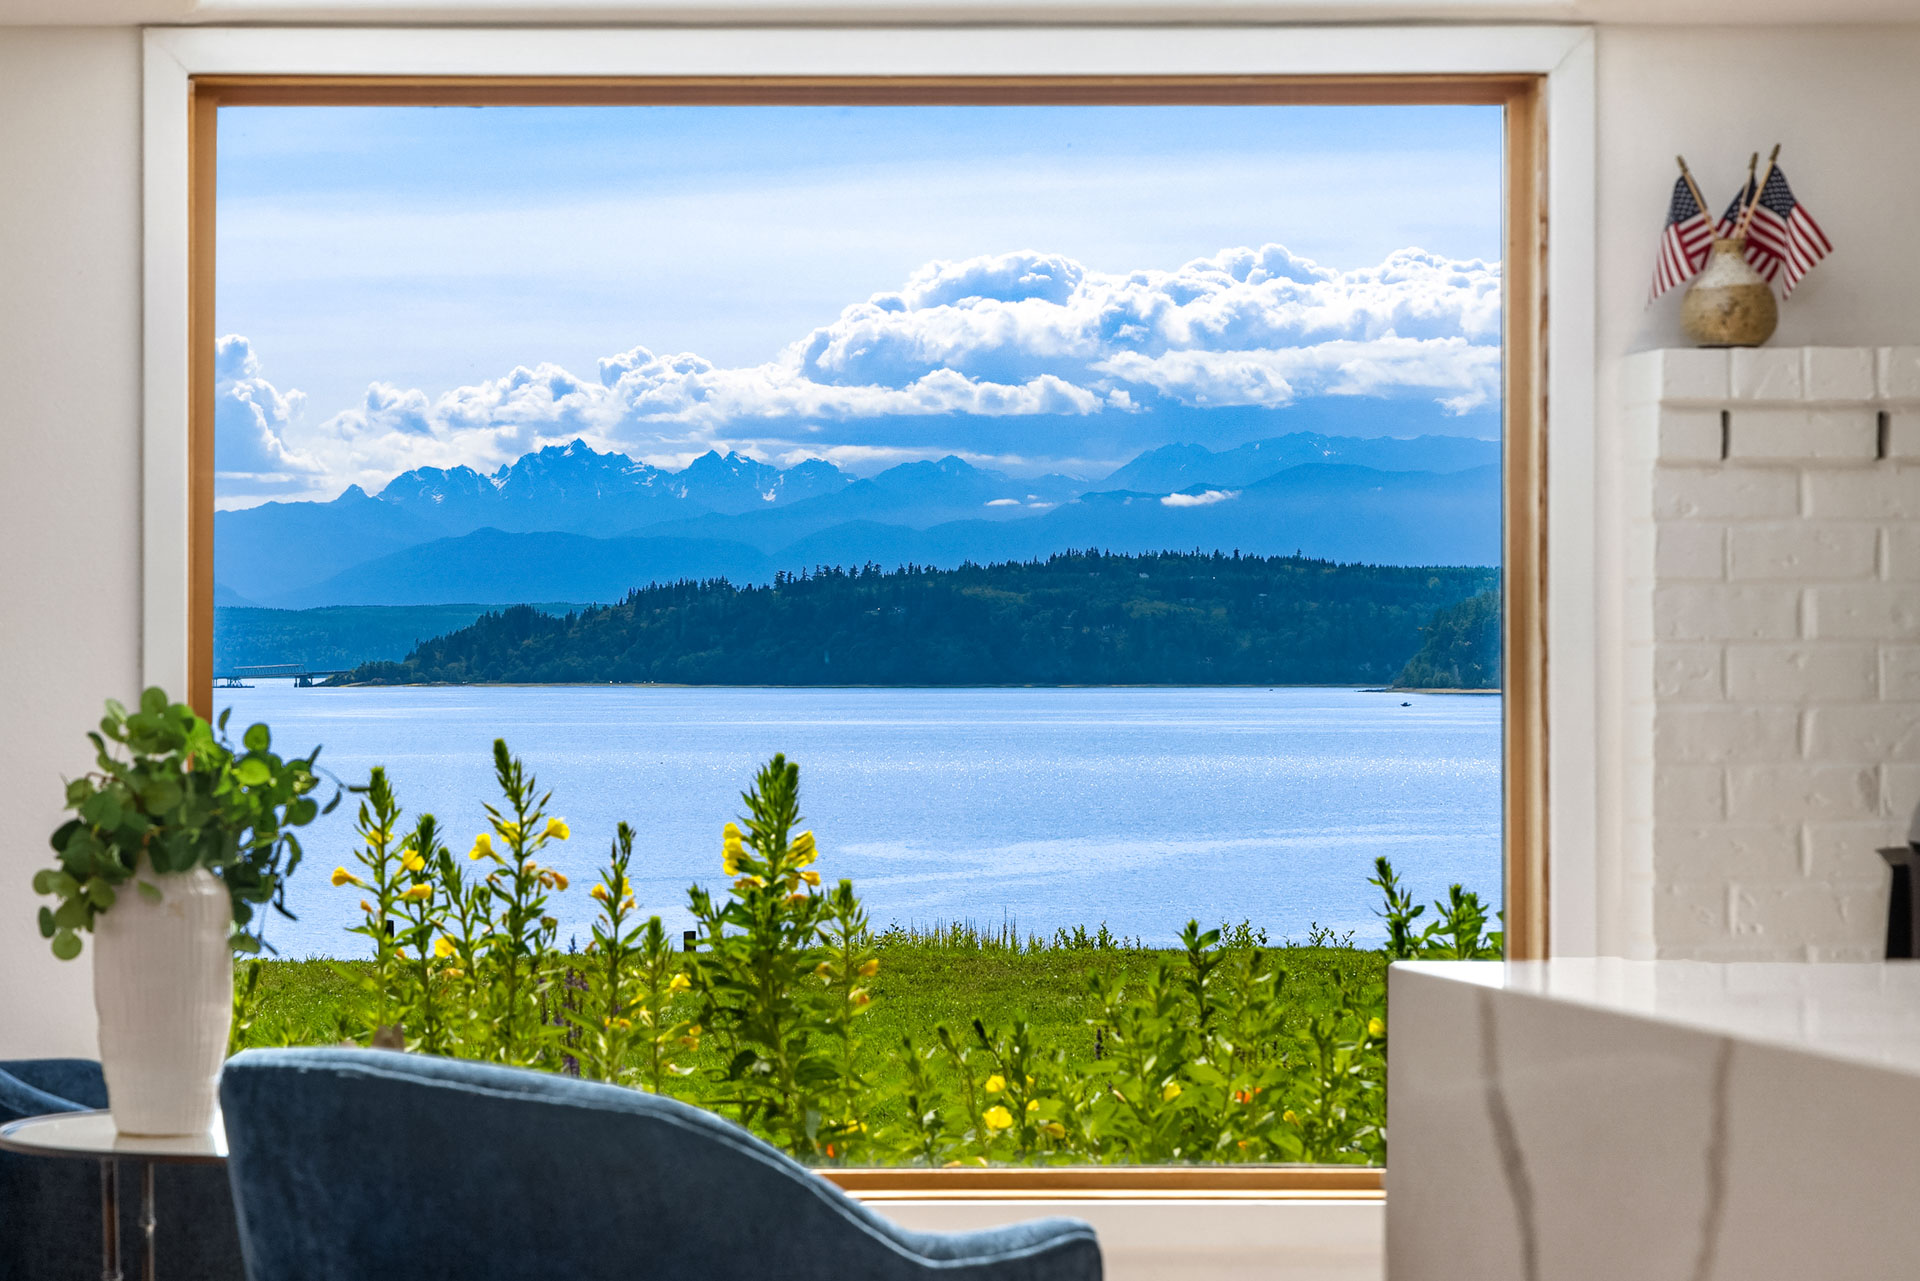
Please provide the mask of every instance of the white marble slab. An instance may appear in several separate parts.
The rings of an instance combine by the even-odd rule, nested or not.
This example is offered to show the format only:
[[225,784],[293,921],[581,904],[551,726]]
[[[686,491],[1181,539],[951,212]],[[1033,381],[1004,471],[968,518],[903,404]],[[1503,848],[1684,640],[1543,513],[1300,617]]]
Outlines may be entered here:
[[1863,1279],[1920,1276],[1920,964],[1825,965],[1557,960],[1546,963],[1397,964],[1390,976],[1388,1274],[1392,1281],[1457,1278],[1487,1281]]

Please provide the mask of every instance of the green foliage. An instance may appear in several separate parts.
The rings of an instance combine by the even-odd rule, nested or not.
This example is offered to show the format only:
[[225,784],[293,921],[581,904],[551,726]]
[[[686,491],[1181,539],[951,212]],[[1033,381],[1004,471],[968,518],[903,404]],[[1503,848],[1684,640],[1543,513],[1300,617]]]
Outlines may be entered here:
[[162,891],[148,877],[205,867],[223,880],[231,897],[235,951],[256,952],[263,945],[256,912],[270,904],[285,914],[284,881],[298,866],[303,852],[294,831],[324,812],[310,794],[318,787],[317,748],[305,758],[285,759],[271,751],[270,731],[262,723],[248,727],[238,748],[226,737],[226,712],[214,726],[157,688],[146,689],[135,712],[110,699],[98,730],[87,735],[95,748],[95,770],[66,784],[66,807],[75,814],[50,837],[59,864],[34,874],[34,891],[57,899],[57,906],[40,908],[39,927],[57,957],[70,960],[81,952],[80,936],[132,880],[137,893],[157,899]]
[[1438,610],[1422,630],[1426,640],[1393,681],[1394,688],[1431,689],[1498,689],[1501,682],[1501,595],[1497,586]]
[[[1190,920],[1175,952],[1148,950],[1099,928],[1023,938],[1012,925],[873,932],[851,881],[824,887],[813,833],[800,829],[799,767],[778,755],[757,773],[739,821],[722,828],[723,895],[689,888],[700,948],[676,955],[657,915],[640,920],[632,889],[635,830],[622,823],[591,895],[600,908],[584,953],[557,952],[548,896],[569,891],[565,877],[534,859],[545,843],[569,835],[522,764],[496,742],[496,775],[503,797],[469,859],[491,864],[484,878],[468,881],[425,815],[399,840],[401,810],[383,771],[374,772],[361,807],[359,872],[336,870],[335,884],[360,886],[372,959],[336,971],[365,983],[345,1029],[356,1037],[581,1074],[670,1094],[722,1110],[797,1156],[817,1164],[1380,1162],[1385,1158],[1385,959],[1498,956],[1501,939],[1478,897],[1454,885],[1428,924],[1386,859],[1375,865],[1389,936],[1386,954],[1360,954],[1316,927],[1311,945],[1272,947],[1251,921],[1207,930]],[[287,1039],[289,1024],[253,969],[237,1002],[236,1043]],[[339,998],[302,1016],[321,1033],[341,1024]],[[991,989],[977,975],[1008,974]]]
[[463,629],[418,646],[403,662],[367,663],[343,680],[358,682],[657,682],[691,684],[1291,684],[1385,682],[1420,648],[1422,627],[1437,611],[1496,583],[1496,569],[1343,565],[1309,558],[1170,553],[1136,556],[1089,553],[1061,553],[1042,561],[940,570],[914,566],[884,572],[877,566],[778,576],[771,586],[737,588],[722,580],[647,586],[615,605],[555,617],[526,606],[486,615]]

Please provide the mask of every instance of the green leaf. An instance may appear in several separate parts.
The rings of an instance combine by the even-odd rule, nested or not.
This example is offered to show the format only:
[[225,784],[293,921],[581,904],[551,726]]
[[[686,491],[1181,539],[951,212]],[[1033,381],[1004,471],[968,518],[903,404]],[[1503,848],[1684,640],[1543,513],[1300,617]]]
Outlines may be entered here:
[[265,762],[256,757],[248,757],[240,761],[233,772],[235,777],[242,787],[257,787],[265,784],[271,779],[271,770]]
[[71,930],[61,930],[53,936],[51,947],[53,955],[59,960],[71,960],[77,957],[82,949],[81,941],[76,933]]
[[45,938],[52,938],[56,931],[56,926],[51,909],[45,906],[39,908],[38,923],[41,935]]
[[150,881],[142,880],[137,883],[136,888],[141,897],[149,903],[158,903],[162,901],[163,895],[160,889]]
[[53,892],[51,880],[53,872],[49,869],[40,869],[34,873],[32,880],[32,888],[37,895],[45,895]]
[[127,716],[127,710],[123,704],[116,699],[107,698],[104,705],[108,720],[116,721],[124,721]]
[[270,744],[270,731],[264,723],[255,723],[248,728],[243,736],[243,743],[249,751],[259,753],[268,751]]
[[142,713],[151,716],[156,716],[165,712],[169,704],[168,697],[161,688],[155,686],[144,689],[140,701],[140,709]]

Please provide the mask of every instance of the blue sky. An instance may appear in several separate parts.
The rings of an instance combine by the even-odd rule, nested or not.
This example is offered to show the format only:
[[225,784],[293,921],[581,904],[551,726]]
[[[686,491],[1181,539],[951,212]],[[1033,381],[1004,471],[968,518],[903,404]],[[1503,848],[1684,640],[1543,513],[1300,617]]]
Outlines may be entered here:
[[224,108],[220,114],[219,293],[222,505],[275,496],[330,496],[351,481],[374,487],[408,465],[466,463],[487,469],[547,440],[579,436],[668,465],[718,445],[780,460],[815,453],[862,472],[908,457],[953,452],[1014,470],[1099,472],[1156,443],[1190,439],[1218,445],[1298,427],[1336,426],[1356,434],[1495,433],[1500,188],[1499,110],[1481,107],[712,107],[702,108]]

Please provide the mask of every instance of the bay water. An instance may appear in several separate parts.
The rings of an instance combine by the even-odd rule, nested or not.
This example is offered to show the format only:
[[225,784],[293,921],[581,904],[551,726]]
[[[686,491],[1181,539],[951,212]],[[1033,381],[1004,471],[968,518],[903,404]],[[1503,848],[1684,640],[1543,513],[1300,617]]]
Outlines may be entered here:
[[[553,902],[561,943],[587,943],[594,904],[588,895],[620,819],[637,828],[634,881],[641,908],[681,931],[689,882],[721,890],[720,834],[757,766],[778,751],[799,762],[803,812],[819,843],[823,878],[852,877],[877,928],[967,920],[993,930],[1010,921],[1023,935],[1082,925],[1165,945],[1191,916],[1208,925],[1249,920],[1277,943],[1320,926],[1373,946],[1384,935],[1368,877],[1384,853],[1425,901],[1457,881],[1498,905],[1501,885],[1501,698],[1496,695],[1429,695],[1336,688],[851,688],[512,686],[303,689],[265,680],[252,688],[215,690],[216,709],[232,708],[231,737],[263,720],[283,756],[323,746],[319,765],[342,783],[363,783],[371,766],[384,765],[408,813],[434,812],[459,856],[486,825],[482,802],[497,799],[490,752],[496,736],[524,759],[573,835],[542,857],[573,881]],[[329,885],[330,870],[353,861],[352,796],[301,834],[307,855],[287,895],[297,920],[270,919],[266,937],[282,956],[360,956],[368,943],[346,929],[359,920],[358,891]]]

